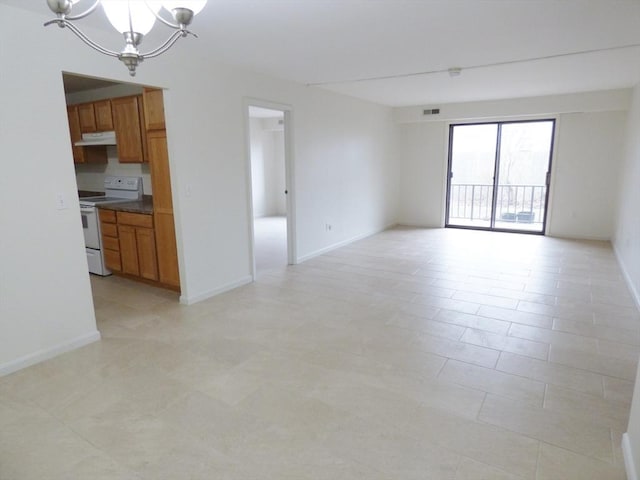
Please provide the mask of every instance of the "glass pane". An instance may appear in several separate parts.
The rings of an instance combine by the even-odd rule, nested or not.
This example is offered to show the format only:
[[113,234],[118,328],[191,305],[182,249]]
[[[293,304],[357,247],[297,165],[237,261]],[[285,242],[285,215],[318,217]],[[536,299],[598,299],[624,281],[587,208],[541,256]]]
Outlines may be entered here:
[[453,127],[452,136],[450,183],[447,224],[454,226],[469,226],[487,228],[491,227],[492,200],[493,194],[493,180],[495,164],[497,129],[497,124],[485,124],[481,125],[461,125]]
[[541,232],[543,228],[547,187],[546,180],[549,164],[553,125],[553,121],[503,124],[501,134],[495,227],[500,229],[521,230]]

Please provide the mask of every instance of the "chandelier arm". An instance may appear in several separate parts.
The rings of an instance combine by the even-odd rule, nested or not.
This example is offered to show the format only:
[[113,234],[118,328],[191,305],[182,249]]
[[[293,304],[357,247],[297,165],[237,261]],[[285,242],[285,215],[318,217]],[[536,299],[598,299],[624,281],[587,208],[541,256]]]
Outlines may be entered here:
[[61,27],[67,27],[79,38],[89,46],[95,50],[108,56],[115,57],[117,58],[120,55],[116,52],[105,48],[93,41],[76,26],[65,19],[55,19],[45,23],[44,26],[47,26],[55,23],[56,24]]
[[186,31],[178,30],[173,33],[164,43],[155,49],[150,51],[146,53],[142,53],[141,56],[146,59],[147,58],[152,58],[158,56],[167,51],[177,42],[179,38],[180,38],[186,35],[182,32],[188,32]]
[[71,16],[66,16],[65,19],[71,21],[82,19],[86,17],[96,10],[100,3],[100,0],[95,0],[95,3],[84,12],[77,15]]

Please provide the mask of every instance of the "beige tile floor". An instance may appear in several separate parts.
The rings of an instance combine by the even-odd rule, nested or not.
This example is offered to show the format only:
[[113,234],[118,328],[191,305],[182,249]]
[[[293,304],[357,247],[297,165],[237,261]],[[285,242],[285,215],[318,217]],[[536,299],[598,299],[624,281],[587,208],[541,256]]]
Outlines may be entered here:
[[271,216],[267,217],[254,218],[254,247],[256,274],[260,277],[265,272],[276,268],[280,269],[286,266],[288,262],[287,253],[287,220],[285,216]]
[[397,229],[388,231],[293,267],[279,269],[261,276],[258,282],[189,307],[177,304],[175,295],[116,278],[92,278],[101,342],[0,379],[0,476],[1,480],[116,479],[350,480],[413,479],[625,479],[619,440],[626,428],[640,340],[640,323],[609,244],[528,236],[454,230]]

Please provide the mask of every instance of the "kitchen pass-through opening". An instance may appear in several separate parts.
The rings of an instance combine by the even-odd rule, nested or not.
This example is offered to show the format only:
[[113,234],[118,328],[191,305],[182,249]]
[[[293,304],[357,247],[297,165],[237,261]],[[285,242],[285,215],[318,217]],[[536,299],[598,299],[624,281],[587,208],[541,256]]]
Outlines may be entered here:
[[541,234],[545,232],[555,120],[537,120],[456,125],[450,125],[446,218],[445,226],[451,227]]

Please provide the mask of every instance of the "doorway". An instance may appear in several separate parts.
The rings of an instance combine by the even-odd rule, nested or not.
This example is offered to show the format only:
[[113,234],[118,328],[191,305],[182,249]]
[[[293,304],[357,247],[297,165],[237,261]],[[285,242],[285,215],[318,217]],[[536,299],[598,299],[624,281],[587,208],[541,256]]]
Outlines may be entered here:
[[288,183],[287,152],[287,111],[275,108],[266,108],[262,106],[248,105],[248,113],[251,201],[253,275],[254,279],[263,273],[284,268],[291,263],[290,244],[291,231]]
[[545,233],[555,122],[552,118],[545,120],[501,122],[455,125],[450,125],[446,217],[445,227],[450,227],[541,234]]

